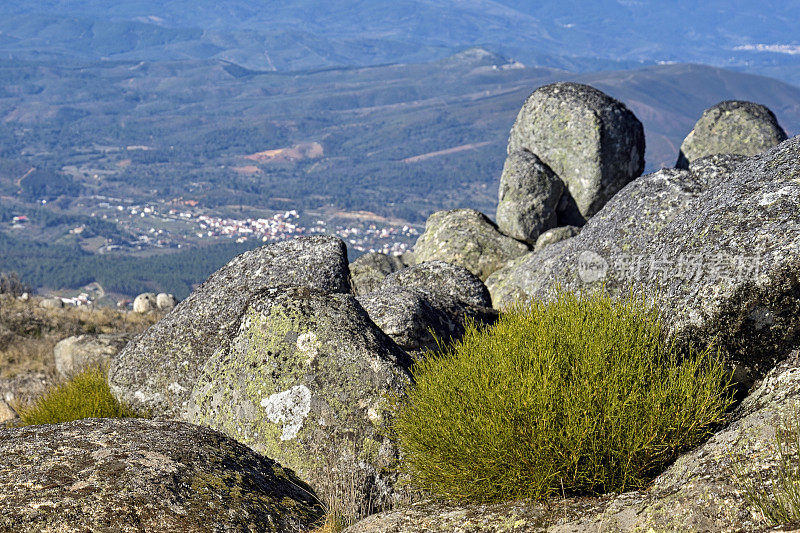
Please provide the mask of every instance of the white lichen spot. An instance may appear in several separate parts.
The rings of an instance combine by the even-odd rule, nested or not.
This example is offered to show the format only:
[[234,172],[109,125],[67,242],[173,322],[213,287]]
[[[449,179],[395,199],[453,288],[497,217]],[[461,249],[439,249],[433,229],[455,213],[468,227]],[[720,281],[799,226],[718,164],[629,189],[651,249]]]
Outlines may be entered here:
[[175,381],[168,386],[168,391],[172,392],[174,394],[178,394],[185,390],[187,390]]
[[377,424],[381,422],[382,417],[377,408],[373,406],[367,410],[367,417],[373,424]]
[[313,332],[307,332],[298,336],[296,343],[297,349],[302,353],[306,355],[306,365],[307,365],[314,361],[318,353],[320,344],[315,333]]
[[144,393],[140,390],[134,393],[134,397],[140,402],[144,402],[146,401],[146,397]]
[[311,405],[311,392],[304,384],[293,387],[286,391],[274,394],[261,400],[260,405],[265,409],[268,419],[275,424],[283,424],[283,431],[280,440],[290,440],[296,437],[310,411]]

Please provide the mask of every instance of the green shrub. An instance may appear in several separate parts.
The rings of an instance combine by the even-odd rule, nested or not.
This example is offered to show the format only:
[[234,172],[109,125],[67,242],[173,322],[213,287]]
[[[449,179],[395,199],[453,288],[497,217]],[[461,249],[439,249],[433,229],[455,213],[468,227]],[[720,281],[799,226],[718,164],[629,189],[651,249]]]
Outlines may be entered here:
[[775,440],[777,452],[777,467],[771,479],[766,479],[763,475],[746,472],[743,466],[744,458],[734,457],[732,462],[735,477],[743,492],[748,503],[761,514],[766,523],[771,526],[800,525],[800,412],[795,411],[794,419],[785,421],[784,425],[776,424],[775,431]]
[[449,498],[488,501],[519,498],[545,499],[551,495],[605,493],[642,487],[680,452],[705,440],[732,403],[730,375],[710,349],[680,355],[673,344],[662,343],[662,327],[657,314],[641,297],[617,301],[600,292],[590,296],[562,293],[555,301],[514,308],[490,328],[481,329],[472,324],[461,341],[428,356],[412,368],[416,383],[406,396],[396,401],[393,428],[413,484]]
[[68,381],[51,389],[41,397],[29,408],[20,410],[19,415],[23,425],[35,425],[65,422],[87,418],[125,418],[143,416],[127,406],[120,404],[112,394],[106,381],[106,373],[104,368],[94,367],[77,374]]

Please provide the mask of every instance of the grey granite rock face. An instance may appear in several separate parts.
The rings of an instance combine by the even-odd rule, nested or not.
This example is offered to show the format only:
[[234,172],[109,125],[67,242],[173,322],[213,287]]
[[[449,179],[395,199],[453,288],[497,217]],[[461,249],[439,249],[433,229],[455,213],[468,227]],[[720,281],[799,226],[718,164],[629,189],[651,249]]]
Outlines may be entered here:
[[383,286],[395,286],[424,292],[432,300],[442,300],[453,299],[474,307],[491,307],[491,300],[489,292],[483,282],[466,268],[443,261],[434,260],[418,264],[390,275],[385,280]]
[[587,85],[561,82],[541,87],[531,94],[520,111],[511,131],[508,144],[508,155],[523,149],[537,155],[566,185],[570,197],[584,219],[592,216],[615,194],[629,182],[640,175],[644,168],[645,138],[642,124],[624,104]]
[[114,356],[133,338],[129,335],[109,334],[101,334],[99,335],[82,335],[69,337],[57,343],[53,349],[56,369],[61,377],[67,377],[90,367],[108,365]]
[[205,363],[237,330],[241,315],[252,295],[260,290],[281,285],[295,285],[333,292],[350,293],[349,274],[344,243],[338,238],[322,236],[300,238],[265,246],[238,256],[215,273],[168,315],[130,343],[113,361],[109,373],[109,382],[112,392],[123,402],[148,409],[156,416],[180,417],[185,411],[188,397]]
[[742,162],[746,161],[747,157],[745,156],[733,154],[716,154],[702,157],[692,162],[689,166],[689,170],[703,186],[707,189],[723,183],[733,175],[736,169]]
[[440,343],[446,343],[461,337],[469,320],[484,324],[494,322],[498,314],[492,309],[489,292],[481,280],[464,268],[441,261],[428,261],[388,275],[383,284],[373,292],[359,297],[359,301],[372,319],[385,333],[404,349],[410,352],[419,352],[438,349]]
[[381,253],[374,252],[365,254],[359,257],[349,265],[354,295],[363,295],[371,292],[379,286],[387,275],[406,267],[401,258]]
[[425,232],[417,240],[414,250],[416,263],[439,260],[464,267],[483,280],[493,272],[501,268],[509,261],[529,251],[529,247],[524,243],[502,234],[494,223],[483,214],[473,209],[458,209],[434,213],[427,219]]
[[682,143],[676,167],[681,168],[688,168],[690,163],[702,157],[717,154],[736,154],[746,156],[754,156],[777,145],[787,139],[787,135],[781,127],[772,111],[763,105],[744,101],[724,101],[706,110]]
[[515,151],[507,157],[499,185],[499,199],[496,217],[498,227],[506,235],[533,245],[540,234],[556,225],[557,221],[557,208],[564,189],[564,183],[535,155],[527,151]]
[[253,297],[239,321],[236,332],[226,339],[204,366],[192,389],[188,413],[188,421],[214,428],[291,468],[314,488],[324,501],[344,504],[362,513],[371,506],[381,508],[393,500],[396,475],[390,468],[397,459],[397,450],[386,433],[389,416],[387,401],[390,395],[401,393],[411,380],[407,370],[411,363],[409,356],[376,327],[352,295],[331,293],[300,287],[281,287],[262,291]]
[[800,283],[796,266],[800,258],[800,138],[795,138],[740,164],[732,175],[707,189],[703,180],[688,171],[666,170],[637,179],[617,195],[583,229],[579,236],[530,254],[486,281],[496,305],[503,306],[518,298],[549,298],[557,283],[569,290],[593,289],[603,284],[615,294],[634,286],[642,289],[664,313],[665,325],[678,342],[706,343],[713,338],[733,362],[756,377],[769,369],[776,354],[795,344],[800,327]]
[[182,532],[227,531],[266,531],[279,532],[311,529],[324,513],[309,487],[289,471],[218,432],[184,423],[130,419],[88,419],[62,424],[0,429],[0,495],[0,530],[19,532],[61,531]]
[[561,227],[553,228],[544,232],[538,237],[534,247],[534,251],[539,251],[548,246],[567,239],[576,236],[580,233],[580,228],[575,226],[563,226]]

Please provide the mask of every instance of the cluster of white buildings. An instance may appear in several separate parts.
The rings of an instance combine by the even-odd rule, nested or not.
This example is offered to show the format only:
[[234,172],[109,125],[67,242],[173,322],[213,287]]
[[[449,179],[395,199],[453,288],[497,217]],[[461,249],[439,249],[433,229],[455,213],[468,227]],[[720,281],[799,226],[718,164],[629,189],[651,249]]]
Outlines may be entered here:
[[197,216],[197,220],[201,231],[197,232],[197,238],[214,237],[221,237],[236,238],[236,242],[244,242],[254,238],[264,242],[274,240],[282,240],[305,233],[305,229],[297,224],[300,215],[294,210],[282,213],[278,213],[269,218],[225,219],[204,215]]

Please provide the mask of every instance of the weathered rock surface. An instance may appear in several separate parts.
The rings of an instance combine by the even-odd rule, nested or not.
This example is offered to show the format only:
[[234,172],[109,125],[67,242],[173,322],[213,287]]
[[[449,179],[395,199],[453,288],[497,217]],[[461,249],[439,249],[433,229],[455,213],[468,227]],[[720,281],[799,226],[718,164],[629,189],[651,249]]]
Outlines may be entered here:
[[402,260],[398,257],[380,253],[375,252],[362,255],[352,262],[349,266],[354,295],[363,295],[369,293],[378,288],[386,276],[391,273],[406,267]]
[[744,101],[724,101],[706,110],[682,143],[676,167],[681,168],[688,168],[690,163],[702,157],[717,154],[736,154],[746,156],[754,156],[777,145],[787,139],[787,135],[781,127],[772,111],[763,105]]
[[89,419],[63,424],[33,426],[0,430],[0,530],[20,532],[59,531],[153,531],[176,532],[235,531],[301,531],[311,529],[323,512],[307,485],[272,460],[260,456],[244,446],[214,431],[178,422],[161,422],[136,419]]
[[557,208],[564,189],[564,183],[535,155],[525,150],[512,152],[506,160],[500,182],[499,191],[499,201],[496,214],[497,225],[504,234],[531,245],[535,244],[538,237],[542,232],[554,227],[557,222]]
[[523,150],[537,155],[566,185],[570,197],[584,219],[592,216],[615,194],[629,182],[641,174],[644,168],[645,137],[642,124],[624,104],[589,86],[575,83],[556,83],[541,87],[531,94],[520,111],[511,131],[508,144],[508,154]]
[[570,498],[547,505],[531,502],[515,502],[491,505],[463,505],[426,501],[369,517],[344,531],[348,533],[410,533],[458,531],[471,532],[525,532],[578,533],[588,531],[629,532],[716,532],[767,531],[768,527],[743,497],[741,484],[734,474],[733,461],[745,479],[771,479],[776,471],[778,454],[775,439],[775,428],[784,421],[793,420],[800,397],[800,360],[794,351],[787,359],[775,367],[731,415],[731,423],[701,446],[683,455],[657,478],[649,490],[594,498]]
[[576,236],[580,233],[580,228],[575,226],[563,226],[561,227],[553,228],[542,233],[537,239],[534,247],[534,251],[539,251],[548,246],[567,239]]
[[689,170],[705,188],[709,188],[718,185],[731,177],[739,165],[747,159],[746,156],[731,154],[713,154],[715,155],[705,156],[695,160],[689,164]]
[[169,311],[173,309],[177,304],[177,300],[174,295],[165,293],[159,293],[156,297],[156,305],[159,310],[165,311]]
[[462,336],[468,319],[482,323],[490,323],[497,319],[497,312],[492,309],[489,292],[479,278],[464,268],[441,261],[429,261],[396,272],[388,276],[377,290],[357,298],[375,324],[402,348],[412,352],[437,349],[439,341],[446,343]]
[[490,294],[484,283],[467,269],[444,261],[433,260],[418,264],[387,276],[383,284],[386,287],[392,286],[424,292],[434,302],[439,301],[455,300],[467,305],[478,307],[491,307],[491,299]]
[[[800,260],[800,138],[795,138],[740,164],[734,173],[711,187],[689,171],[665,170],[637,179],[617,195],[582,230],[580,235],[526,256],[486,281],[496,305],[504,306],[519,298],[549,298],[558,284],[569,290],[593,289],[603,284],[613,292],[626,291],[630,286],[641,287],[664,313],[665,324],[679,342],[705,343],[714,337],[733,362],[757,376],[770,368],[776,354],[793,346],[800,330],[800,285],[796,266]],[[738,378],[747,383],[749,379],[742,375]]]
[[[252,299],[240,321],[238,329],[207,362],[192,391],[189,413],[189,421],[217,429],[294,470],[327,501],[335,498],[362,513],[372,506],[380,508],[391,501],[396,474],[390,468],[397,459],[397,451],[385,432],[388,422],[387,395],[400,393],[409,382],[410,357],[376,327],[352,295],[328,293],[301,287],[281,287],[262,291]],[[353,501],[343,502],[349,494]]]
[[64,302],[59,298],[46,298],[41,300],[39,304],[40,307],[46,309],[58,309],[64,307]]
[[142,293],[135,297],[133,304],[133,312],[144,314],[158,309],[157,300],[157,295],[154,293]]
[[119,351],[125,347],[132,337],[128,335],[110,334],[101,334],[99,335],[82,335],[69,337],[57,343],[54,348],[54,357],[56,369],[61,377],[66,377],[72,375],[92,366],[104,366],[109,364],[111,360]]
[[238,329],[240,317],[252,295],[262,289],[282,285],[298,285],[326,291],[345,293],[350,292],[345,244],[337,238],[320,236],[300,238],[268,245],[240,255],[216,272],[168,315],[130,343],[112,362],[109,373],[109,383],[112,391],[121,401],[151,410],[154,415],[179,416],[184,413],[190,393],[206,362]]
[[4,400],[0,399],[0,428],[2,425],[15,420],[18,416],[15,410]]
[[493,272],[501,268],[509,261],[529,251],[529,247],[524,243],[502,234],[494,223],[483,214],[473,209],[457,209],[434,213],[427,219],[425,232],[417,240],[414,250],[416,263],[439,260],[464,267],[483,280]]

